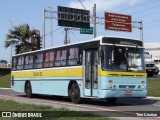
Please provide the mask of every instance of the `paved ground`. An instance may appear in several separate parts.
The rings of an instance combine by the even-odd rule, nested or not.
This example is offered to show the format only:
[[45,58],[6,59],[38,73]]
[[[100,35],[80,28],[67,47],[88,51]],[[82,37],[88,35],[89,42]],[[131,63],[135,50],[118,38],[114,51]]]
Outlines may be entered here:
[[[108,114],[112,117],[118,116],[118,119],[124,119],[128,120],[129,119],[128,117],[142,112],[143,113],[158,113],[160,116],[160,98],[156,97],[148,97],[144,99],[131,98],[125,99],[126,98],[120,99],[119,99],[117,103],[113,105],[104,100],[94,99],[83,99],[83,100],[81,104],[73,104],[67,97],[53,96],[46,96],[42,95],[31,99],[30,98],[26,98],[24,94],[17,93],[13,91],[10,89],[0,89],[0,99],[14,100],[15,101],[22,103],[27,103],[32,104],[43,105],[52,106],[56,108],[60,108],[62,107],[67,108],[72,110],[85,111],[94,111],[95,114],[105,115]],[[160,119],[159,117],[153,117],[155,118],[147,117],[141,117],[139,118],[135,117],[131,117],[132,120],[136,118],[136,120],[138,119],[143,120],[143,119],[147,120],[154,119]],[[127,119],[126,117],[123,116],[127,116]]]

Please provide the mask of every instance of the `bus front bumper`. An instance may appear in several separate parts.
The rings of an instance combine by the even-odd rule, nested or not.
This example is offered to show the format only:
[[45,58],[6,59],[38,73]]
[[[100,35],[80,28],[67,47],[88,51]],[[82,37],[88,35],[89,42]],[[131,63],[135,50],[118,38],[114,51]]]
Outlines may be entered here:
[[114,90],[116,91],[112,90],[101,90],[99,97],[102,98],[115,98],[126,97],[130,97],[143,98],[147,97],[147,90],[135,91],[128,91],[130,90],[122,91],[118,91]]

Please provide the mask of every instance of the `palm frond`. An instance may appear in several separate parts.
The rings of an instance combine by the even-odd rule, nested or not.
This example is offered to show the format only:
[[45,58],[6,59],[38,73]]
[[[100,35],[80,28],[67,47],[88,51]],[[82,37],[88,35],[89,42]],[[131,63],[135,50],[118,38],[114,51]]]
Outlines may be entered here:
[[36,46],[28,42],[28,40],[33,36],[31,35],[36,35],[36,30],[32,29],[34,30],[30,30],[30,26],[27,24],[21,24],[21,25],[14,27],[12,28],[14,29],[10,29],[8,34],[6,36],[5,47],[7,48],[12,45],[16,45],[19,44],[20,46],[20,51],[19,51],[20,53],[30,51],[37,48],[35,48]]

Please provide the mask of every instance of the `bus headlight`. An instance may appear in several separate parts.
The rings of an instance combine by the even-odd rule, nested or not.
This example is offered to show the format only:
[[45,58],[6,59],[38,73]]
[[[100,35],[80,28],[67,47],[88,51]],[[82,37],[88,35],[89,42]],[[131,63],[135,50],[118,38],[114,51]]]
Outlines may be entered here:
[[109,80],[109,82],[111,85],[113,81],[111,80]]
[[112,86],[112,82],[114,81],[110,80],[109,81],[109,87],[111,90]]

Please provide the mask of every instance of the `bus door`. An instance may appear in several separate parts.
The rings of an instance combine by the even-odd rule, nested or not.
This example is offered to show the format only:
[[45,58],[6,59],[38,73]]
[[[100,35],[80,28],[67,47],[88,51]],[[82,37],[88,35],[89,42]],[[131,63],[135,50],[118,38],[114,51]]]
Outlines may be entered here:
[[83,61],[84,65],[83,63],[84,77],[84,96],[98,96],[98,50],[85,50],[84,53],[84,58],[83,56],[84,60],[83,58],[84,62]]

